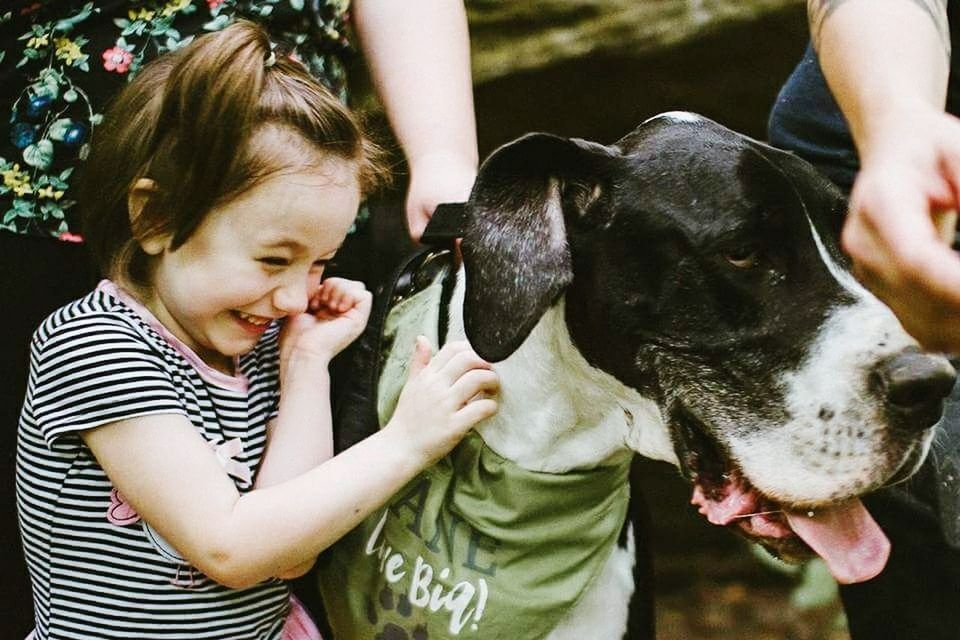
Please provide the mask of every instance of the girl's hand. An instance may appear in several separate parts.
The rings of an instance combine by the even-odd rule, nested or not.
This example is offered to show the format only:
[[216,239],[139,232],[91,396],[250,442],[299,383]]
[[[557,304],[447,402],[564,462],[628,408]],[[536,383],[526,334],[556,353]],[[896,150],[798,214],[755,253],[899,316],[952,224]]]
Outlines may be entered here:
[[323,281],[311,299],[306,312],[287,318],[280,340],[280,351],[281,363],[286,364],[295,356],[310,357],[325,365],[361,334],[368,320],[372,302],[372,295],[361,282],[340,278],[329,278]]
[[424,467],[444,456],[480,421],[493,415],[497,410],[497,403],[492,397],[499,391],[499,378],[488,363],[475,354],[465,341],[454,342],[446,345],[431,359],[431,345],[422,335],[417,341],[410,367],[408,380],[402,391],[394,414],[385,428],[406,431],[404,441],[410,443],[413,455],[417,456]]

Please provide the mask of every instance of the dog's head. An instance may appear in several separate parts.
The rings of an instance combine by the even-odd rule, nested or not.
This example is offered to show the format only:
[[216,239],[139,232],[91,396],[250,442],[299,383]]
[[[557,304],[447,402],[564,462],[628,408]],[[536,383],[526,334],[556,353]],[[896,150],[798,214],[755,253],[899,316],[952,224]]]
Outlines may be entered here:
[[[695,485],[694,500],[712,522],[736,527],[786,558],[802,556],[810,546],[823,555],[850,546],[849,527],[862,527],[866,514],[855,497],[913,473],[925,454],[955,374],[945,358],[920,353],[891,313],[849,276],[835,241],[846,205],[841,193],[804,161],[691,114],[673,113],[650,119],[613,146],[532,133],[496,151],[483,165],[466,211],[463,256],[467,277],[463,316],[467,335],[479,355],[496,362],[509,356],[523,342],[548,308],[562,300],[569,334],[586,361],[658,403],[682,470]],[[840,579],[862,579],[869,569],[839,566],[845,559],[827,558]]]

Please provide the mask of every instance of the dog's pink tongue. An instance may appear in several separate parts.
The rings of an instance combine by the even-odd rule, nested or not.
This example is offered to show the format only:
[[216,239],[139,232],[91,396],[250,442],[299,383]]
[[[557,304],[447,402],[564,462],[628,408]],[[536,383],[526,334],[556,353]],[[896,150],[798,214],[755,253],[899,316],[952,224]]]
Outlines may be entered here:
[[817,509],[812,517],[806,512],[784,512],[792,530],[825,561],[835,579],[842,584],[862,582],[873,578],[883,570],[890,553],[890,542],[859,500],[854,500],[828,509]]

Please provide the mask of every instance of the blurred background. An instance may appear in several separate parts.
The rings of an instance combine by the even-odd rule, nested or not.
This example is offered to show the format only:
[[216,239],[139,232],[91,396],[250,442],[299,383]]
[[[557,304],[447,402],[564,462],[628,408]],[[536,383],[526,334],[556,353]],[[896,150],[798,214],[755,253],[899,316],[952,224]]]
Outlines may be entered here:
[[[669,110],[693,110],[752,137],[764,140],[767,115],[781,85],[799,59],[807,42],[805,2],[798,0],[467,0],[472,43],[476,108],[481,159],[498,146],[530,131],[542,131],[612,143],[652,115]],[[637,464],[634,483],[641,487],[652,514],[651,543],[654,553],[659,640],[845,640],[849,639],[832,580],[818,563],[793,569],[766,557],[729,532],[707,524],[689,503],[690,489],[673,467],[647,461]],[[401,178],[394,191],[369,204],[371,217],[359,240],[373,243],[377,258],[369,262],[370,250],[342,252],[363,257],[368,280],[376,281],[409,250],[400,212],[404,185]],[[352,72],[355,106],[369,113],[385,137],[389,135],[368,83],[364,82],[361,60]]]

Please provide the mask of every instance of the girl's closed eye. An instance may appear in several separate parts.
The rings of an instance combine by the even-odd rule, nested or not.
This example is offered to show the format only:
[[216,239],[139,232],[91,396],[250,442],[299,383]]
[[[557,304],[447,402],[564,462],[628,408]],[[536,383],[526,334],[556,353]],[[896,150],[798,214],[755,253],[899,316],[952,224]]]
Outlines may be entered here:
[[266,266],[273,267],[285,267],[290,265],[291,261],[289,258],[281,256],[265,256],[257,258],[257,261]]

